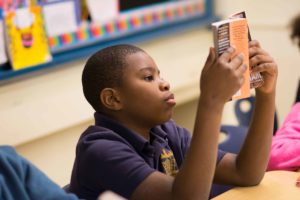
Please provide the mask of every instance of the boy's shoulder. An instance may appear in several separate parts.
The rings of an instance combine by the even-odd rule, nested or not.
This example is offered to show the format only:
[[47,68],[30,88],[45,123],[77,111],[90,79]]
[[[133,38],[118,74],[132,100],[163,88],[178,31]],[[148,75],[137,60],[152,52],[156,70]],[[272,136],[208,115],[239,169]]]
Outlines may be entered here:
[[[97,146],[97,149],[101,147],[102,148],[106,146],[111,145],[127,148],[139,150],[146,145],[149,141],[144,138],[140,135],[136,133],[132,130],[124,126],[118,122],[101,114],[95,113],[95,125],[90,126],[84,131],[79,140],[78,145],[82,147],[87,145],[92,146]],[[189,144],[191,136],[188,130],[184,128],[177,125],[175,121],[172,119],[162,124],[154,127],[150,130],[154,138],[161,138],[158,140],[168,140],[168,143],[177,146],[177,145],[181,146],[181,143]]]
[[81,134],[79,141],[90,141],[105,140],[109,140],[122,141],[123,139],[118,133],[113,130],[106,127],[104,127],[96,125],[92,125],[88,127],[87,127],[85,131]]
[[[80,138],[80,140],[84,139],[85,140],[96,140],[100,139],[115,140],[124,141],[124,138],[127,142],[128,138],[137,137],[136,139],[140,139],[138,138],[142,136],[137,136],[133,131],[125,127],[120,124],[113,122],[106,123],[102,121],[102,123],[97,123],[94,125],[89,126],[82,134]],[[187,129],[177,125],[175,121],[171,119],[171,120],[168,121],[160,125],[155,126],[151,130],[152,133],[159,137],[176,137],[181,136],[181,137],[185,136],[189,137],[191,135],[189,131]]]

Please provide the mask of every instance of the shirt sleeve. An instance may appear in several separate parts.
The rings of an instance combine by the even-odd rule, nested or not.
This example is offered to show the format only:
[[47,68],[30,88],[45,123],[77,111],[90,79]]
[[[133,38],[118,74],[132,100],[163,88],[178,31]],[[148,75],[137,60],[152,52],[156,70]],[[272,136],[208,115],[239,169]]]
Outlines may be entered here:
[[107,190],[113,191],[127,198],[129,198],[138,185],[149,175],[156,170],[149,166],[139,154],[128,144],[118,141],[106,139],[100,139],[102,140],[95,141],[82,151],[79,162],[78,176],[79,176],[78,180],[80,180],[79,184],[83,187],[92,188],[96,191]]
[[219,149],[218,148],[217,159],[217,165],[219,163],[226,153],[226,152]]

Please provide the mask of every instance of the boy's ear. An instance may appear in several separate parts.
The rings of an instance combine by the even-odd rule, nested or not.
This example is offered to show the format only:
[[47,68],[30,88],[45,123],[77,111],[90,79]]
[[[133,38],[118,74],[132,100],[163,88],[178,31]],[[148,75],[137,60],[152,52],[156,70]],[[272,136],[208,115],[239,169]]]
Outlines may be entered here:
[[105,88],[101,91],[100,95],[100,99],[102,103],[107,109],[114,110],[116,111],[121,109],[122,107],[121,101],[120,100],[120,96],[117,90],[112,88]]

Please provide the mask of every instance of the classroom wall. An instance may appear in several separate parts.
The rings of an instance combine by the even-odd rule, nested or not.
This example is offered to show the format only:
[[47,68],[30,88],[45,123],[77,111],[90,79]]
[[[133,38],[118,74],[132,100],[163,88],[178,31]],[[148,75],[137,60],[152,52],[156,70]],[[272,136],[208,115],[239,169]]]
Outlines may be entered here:
[[[300,53],[296,46],[292,44],[289,38],[289,30],[286,26],[288,22],[296,13],[300,12],[300,0],[291,0],[287,1],[281,0],[269,0],[263,1],[245,0],[241,1],[237,0],[221,0],[215,1],[216,11],[220,16],[227,16],[234,12],[245,10],[247,13],[250,27],[253,38],[259,39],[266,50],[268,50],[277,62],[279,66],[279,72],[277,92],[276,103],[280,121],[281,122],[288,111],[293,101],[297,83],[300,73]],[[52,179],[61,186],[65,185],[69,180],[73,161],[75,153],[75,144],[80,134],[88,125],[94,122],[91,120],[83,121],[69,128],[52,132],[52,134],[42,138],[37,138],[36,140],[16,146],[18,152],[23,155],[35,164]],[[193,98],[177,106],[174,112],[174,119],[180,124],[191,130],[194,122],[195,110],[197,99]],[[225,108],[222,123],[225,124],[237,124],[232,107],[235,102],[228,102]],[[202,42],[206,45],[198,45],[205,56],[208,49],[208,45],[211,40],[210,33],[202,35],[203,41],[198,42]],[[151,45],[155,46],[159,48],[159,41],[152,44],[142,44],[142,47],[148,48],[151,52]],[[183,52],[180,56],[179,61],[187,56]],[[197,59],[202,60],[206,58],[201,55]],[[197,76],[198,71],[193,72],[193,76]],[[188,33],[182,37],[190,37]],[[187,51],[190,55],[192,52]],[[166,47],[163,51],[167,51]],[[199,61],[199,65],[203,62]],[[60,108],[63,109],[63,104]]]
[[267,0],[263,1],[255,0],[242,0],[244,1],[236,0],[223,0],[219,1],[215,1],[215,6],[216,10],[215,10],[217,14],[224,17],[228,16],[233,13],[240,11],[245,10],[250,21],[251,26],[253,25],[258,26],[262,26],[283,27],[287,25],[291,17],[300,12],[300,2],[297,0],[291,0],[287,1],[283,0]]
[[[296,89],[300,75],[300,67],[298,66],[300,61],[300,52],[297,46],[292,43],[289,37],[290,32],[289,25],[291,19],[300,13],[300,0],[291,0],[287,1],[281,0],[271,0],[261,1],[245,0],[241,1],[237,0],[223,0],[221,1],[216,1],[216,12],[219,16],[226,17],[233,13],[243,10],[245,10],[249,21],[248,21],[252,37],[259,40],[263,46],[273,57],[278,64],[279,73],[277,87],[276,105],[279,117],[279,122],[281,123],[288,112],[294,100]],[[230,119],[224,119],[224,122],[230,122]]]

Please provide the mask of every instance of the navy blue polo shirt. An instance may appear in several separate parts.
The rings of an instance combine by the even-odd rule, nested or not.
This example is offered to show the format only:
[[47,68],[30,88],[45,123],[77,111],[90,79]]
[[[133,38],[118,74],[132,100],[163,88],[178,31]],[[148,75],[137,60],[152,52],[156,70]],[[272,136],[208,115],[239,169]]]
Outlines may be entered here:
[[[95,125],[88,127],[86,131],[81,135],[76,148],[76,156],[73,168],[70,186],[70,191],[76,194],[79,198],[90,199],[96,199],[104,190],[111,190],[127,198],[129,198],[139,184],[149,175],[156,170],[165,173],[164,169],[160,161],[160,156],[163,149],[172,150],[178,167],[180,167],[190,144],[191,136],[189,132],[185,129],[176,125],[174,121],[171,120],[159,126],[152,128],[150,132],[150,142],[138,134],[120,124],[116,121],[98,113],[95,113]],[[221,160],[225,153],[219,150],[217,161]]]

